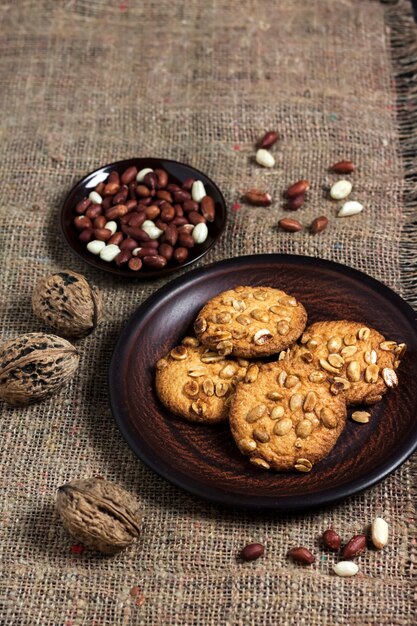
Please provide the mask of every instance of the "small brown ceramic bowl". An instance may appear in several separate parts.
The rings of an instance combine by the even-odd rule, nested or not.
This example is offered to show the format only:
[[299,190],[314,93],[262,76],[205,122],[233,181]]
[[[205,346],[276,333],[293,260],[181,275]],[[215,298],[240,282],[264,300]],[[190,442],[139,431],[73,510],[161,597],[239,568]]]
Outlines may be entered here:
[[[66,240],[73,251],[87,263],[95,268],[106,271],[117,276],[146,280],[159,278],[175,272],[195,262],[207,253],[215,244],[223,232],[226,220],[226,205],[225,200],[219,188],[208,176],[196,169],[186,164],[171,160],[155,158],[133,158],[108,164],[88,174],[75,185],[66,197],[61,214],[61,228]],[[144,168],[163,169],[168,173],[170,182],[180,184],[190,177],[202,181],[208,195],[212,197],[215,203],[216,214],[215,219],[212,223],[207,223],[208,229],[208,238],[204,243],[196,245],[190,251],[188,259],[180,265],[172,260],[163,269],[157,270],[143,268],[139,271],[133,271],[126,267],[117,267],[113,262],[109,263],[102,260],[88,251],[85,244],[79,241],[79,232],[75,227],[73,221],[76,214],[74,209],[76,204],[84,197],[88,195],[100,182],[105,181],[112,170],[116,170],[120,174],[130,166],[135,166],[139,171]]]

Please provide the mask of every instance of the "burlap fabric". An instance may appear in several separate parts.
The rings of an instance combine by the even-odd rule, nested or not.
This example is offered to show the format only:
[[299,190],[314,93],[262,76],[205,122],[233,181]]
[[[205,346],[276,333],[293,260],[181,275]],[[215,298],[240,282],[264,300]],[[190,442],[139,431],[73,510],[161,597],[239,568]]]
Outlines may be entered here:
[[[3,21],[1,49],[2,149],[1,170],[1,311],[2,339],[43,328],[31,315],[30,298],[35,280],[56,269],[70,268],[84,273],[103,290],[106,301],[106,319],[94,335],[79,343],[83,360],[73,383],[54,399],[26,409],[1,408],[1,538],[0,623],[19,626],[208,625],[401,625],[417,623],[416,595],[416,455],[380,485],[341,504],[307,514],[292,516],[222,510],[181,492],[148,470],[132,453],[117,430],[108,408],[106,373],[115,339],[131,312],[163,283],[124,282],[93,271],[72,255],[58,232],[57,217],[65,194],[80,176],[102,164],[127,157],[153,155],[183,160],[209,173],[225,193],[230,216],[224,238],[200,264],[248,253],[281,252],[326,257],[370,273],[412,301],[416,270],[412,260],[416,229],[412,222],[416,115],[413,76],[417,66],[416,36],[407,0],[382,5],[375,0],[239,0],[140,1],[80,0],[20,0],[0,3]],[[116,481],[138,496],[144,513],[141,540],[125,553],[110,559],[76,551],[53,511],[56,487],[72,478],[99,475]],[[393,540],[383,553],[368,552],[361,560],[361,574],[353,579],[340,579],[331,574],[332,559],[320,556],[314,567],[304,569],[286,560],[287,547],[300,543],[317,549],[319,533],[331,522],[346,537],[363,528],[378,513],[389,521]],[[279,200],[269,209],[240,206],[239,193],[250,186],[265,187],[277,199],[287,184],[304,177],[316,182],[316,190],[299,216],[305,225],[323,212],[331,218],[328,230],[320,235],[278,233],[276,222],[285,215]],[[358,166],[355,196],[366,205],[362,216],[336,221],[334,210],[318,189],[332,180],[327,166],[348,155]],[[278,128],[283,138],[274,151],[278,165],[271,171],[253,165],[254,140],[269,128]],[[266,557],[254,563],[238,564],[235,553],[252,539],[266,544]],[[146,598],[141,607],[129,590],[137,585]]]

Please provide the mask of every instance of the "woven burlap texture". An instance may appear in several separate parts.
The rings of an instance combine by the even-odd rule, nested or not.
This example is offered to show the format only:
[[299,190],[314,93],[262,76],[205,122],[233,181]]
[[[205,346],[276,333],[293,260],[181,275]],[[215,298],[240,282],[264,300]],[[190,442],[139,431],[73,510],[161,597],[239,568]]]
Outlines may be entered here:
[[[122,625],[217,626],[324,625],[371,626],[417,624],[415,514],[416,456],[378,486],[340,504],[311,513],[291,516],[222,510],[176,489],[147,469],[131,452],[112,419],[107,396],[107,370],[115,339],[132,311],[167,280],[150,283],[121,281],[89,268],[71,253],[59,232],[58,215],[65,195],[77,179],[102,164],[133,156],[161,156],[185,161],[208,173],[218,184],[227,198],[229,220],[221,241],[198,265],[243,254],[275,252],[320,256],[361,269],[406,296],[400,263],[404,174],[396,106],[396,75],[387,20],[404,19],[408,2],[385,6],[374,0],[239,0],[144,0],[19,0],[2,3],[1,80],[2,119],[0,195],[1,278],[0,285],[2,339],[43,328],[30,312],[31,291],[37,279],[57,269],[69,268],[83,273],[102,290],[106,303],[105,320],[93,335],[79,342],[82,363],[72,383],[55,398],[25,409],[1,405],[1,502],[0,623],[15,626],[109,626]],[[56,488],[70,479],[98,475],[114,480],[137,496],[144,514],[141,539],[127,551],[111,559],[71,550],[72,543],[53,511]],[[304,569],[285,558],[288,547],[302,543],[318,553],[318,536],[331,522],[345,538],[363,529],[377,513],[389,521],[392,540],[384,553],[369,551],[360,559],[360,573],[355,579],[340,579],[331,574],[332,557],[319,556],[314,566]],[[329,216],[329,229],[319,235],[279,233],[275,223],[285,215],[280,197],[285,186],[302,177],[315,182],[305,208],[297,215],[306,227],[317,214]],[[361,216],[337,220],[335,205],[326,200],[322,188],[336,179],[327,171],[330,164],[347,156],[359,166],[354,176],[355,197],[366,206]],[[274,150],[276,168],[263,170],[253,162],[255,139],[272,127],[283,137]],[[252,186],[267,188],[275,200],[271,209],[249,207],[241,203],[240,192]],[[250,540],[266,544],[265,558],[245,565],[236,561],[237,552]],[[145,597],[143,605],[129,592],[136,585]]]

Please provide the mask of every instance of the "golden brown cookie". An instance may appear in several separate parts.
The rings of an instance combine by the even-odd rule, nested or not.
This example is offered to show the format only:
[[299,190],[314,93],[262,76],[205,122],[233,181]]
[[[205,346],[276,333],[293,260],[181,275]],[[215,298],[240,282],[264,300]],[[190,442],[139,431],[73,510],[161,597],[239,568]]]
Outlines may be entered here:
[[268,287],[250,287],[238,286],[233,289],[220,293],[209,301],[200,312],[194,324],[195,333],[202,343],[223,355],[232,355],[250,358],[270,355],[281,351],[294,343],[304,330],[308,318],[303,305],[294,298],[282,291]]
[[236,360],[228,359],[210,350],[193,337],[186,337],[180,346],[174,348],[156,363],[156,389],[158,396],[164,405],[173,413],[193,422],[213,423],[227,420],[230,402],[237,383],[244,379],[250,380],[258,368],[256,364],[249,365],[248,361],[241,359]]
[[389,388],[397,386],[398,380],[395,372],[406,349],[406,345],[388,341],[377,331],[360,323],[344,320],[315,322],[308,327],[300,339],[301,345],[294,346],[290,353],[290,358],[298,358],[314,367],[311,378],[325,382],[335,396],[340,393],[345,395],[348,406],[362,403],[371,404],[379,401]]
[[314,464],[328,454],[333,447],[344,427],[346,419],[346,404],[343,396],[335,396],[330,393],[328,386],[322,383],[312,382],[309,378],[310,368],[300,361],[296,362],[287,359],[262,366],[255,382],[239,384],[232,402],[229,417],[232,434],[241,452],[250,457],[250,461],[256,466],[267,469],[310,471]]

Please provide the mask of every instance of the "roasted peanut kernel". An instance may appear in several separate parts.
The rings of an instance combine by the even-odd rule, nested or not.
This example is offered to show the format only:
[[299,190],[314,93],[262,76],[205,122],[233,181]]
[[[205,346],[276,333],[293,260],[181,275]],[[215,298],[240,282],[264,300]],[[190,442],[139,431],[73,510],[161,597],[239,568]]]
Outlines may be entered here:
[[352,382],[358,382],[360,379],[360,366],[358,362],[357,361],[353,361],[348,364],[346,372],[347,376],[347,378]]
[[393,341],[385,341],[380,343],[380,349],[384,351],[393,351],[397,347],[397,343]]
[[201,400],[197,400],[191,404],[190,410],[194,413],[199,416],[204,416],[207,412],[207,404]]
[[189,376],[193,378],[197,378],[202,376],[206,376],[207,372],[206,368],[198,366],[192,366],[188,371],[188,376]]
[[320,412],[320,418],[325,427],[331,429],[335,428],[337,425],[337,418],[333,412],[329,409],[325,408],[322,408]]
[[322,372],[318,371],[314,371],[309,375],[309,379],[311,382],[320,383],[324,382],[326,379],[326,375]]
[[286,380],[288,375],[286,371],[282,370],[278,376],[278,383],[281,387],[284,386]]
[[232,364],[228,364],[220,371],[219,376],[219,377],[223,379],[227,379],[231,378],[235,375],[237,370],[236,366]]
[[285,418],[275,423],[274,430],[273,429],[274,434],[279,436],[283,436],[289,433],[292,429],[293,425],[291,419],[287,418]]
[[246,421],[249,423],[252,423],[256,421],[265,415],[267,411],[267,409],[266,405],[262,404],[260,404],[251,409],[248,413],[246,417]]
[[249,316],[247,315],[240,315],[236,317],[236,321],[241,324],[245,326],[251,324],[251,320]]
[[173,359],[178,360],[185,360],[188,356],[188,352],[185,346],[181,345],[183,346],[178,346],[174,348],[170,351],[170,355]]
[[369,338],[370,334],[370,329],[367,327],[363,327],[359,329],[357,333],[357,336],[359,340],[366,340]]
[[217,382],[215,386],[215,395],[218,397],[223,397],[227,394],[229,390],[229,386],[227,383],[223,382]]
[[293,394],[290,399],[289,403],[289,407],[291,411],[295,411],[301,408],[303,399],[301,395],[299,394]]
[[263,345],[272,339],[273,336],[271,332],[267,329],[260,329],[253,337],[253,342],[257,345]]
[[267,397],[269,400],[276,401],[282,400],[284,397],[284,396],[281,392],[275,391],[271,391],[273,392],[268,392]]
[[345,390],[343,384],[339,382],[334,382],[330,387],[330,391],[335,395],[339,395],[339,394],[344,392]]
[[254,439],[261,443],[267,443],[270,439],[270,437],[268,433],[265,429],[261,428],[255,428],[253,432],[253,435]]
[[248,439],[242,439],[238,441],[238,444],[243,453],[247,453],[251,452],[256,449],[257,445],[255,441],[251,439],[247,438]]
[[359,349],[355,346],[347,346],[343,348],[340,353],[343,358],[347,358],[354,355],[357,351]]
[[337,336],[334,336],[329,339],[327,343],[327,347],[329,351],[329,353],[335,353],[339,352],[342,347],[342,338]]
[[327,371],[334,374],[338,374],[339,372],[339,368],[337,368],[331,365],[327,360],[322,358],[322,359],[319,360],[320,366]]
[[296,429],[296,435],[299,437],[304,439],[308,437],[311,433],[313,429],[312,423],[308,420],[305,419],[303,420],[297,424]]
[[309,392],[308,392],[306,397],[304,401],[303,407],[304,411],[305,411],[309,412],[314,410],[317,401],[317,397],[315,393],[311,391]]
[[303,352],[300,356],[301,360],[305,362],[306,363],[311,363],[313,360],[313,355],[311,352],[307,351],[305,352]]
[[251,364],[253,365],[250,365],[247,371],[246,375],[244,379],[245,383],[251,383],[255,382],[258,376],[259,372],[259,367],[255,364]]
[[233,343],[230,341],[221,341],[217,344],[216,348],[219,353],[220,354],[225,356],[230,355],[233,349]]
[[365,378],[366,382],[371,383],[376,383],[378,379],[379,372],[379,368],[376,364],[371,364],[366,368],[365,373]]
[[259,457],[251,457],[250,460],[251,463],[256,466],[263,469],[270,469],[270,465],[263,459]]
[[265,323],[269,321],[269,317],[268,313],[265,312],[260,309],[254,309],[250,312],[250,316],[254,319],[261,322]]
[[194,323],[194,329],[197,334],[203,333],[207,328],[207,321],[203,318],[197,318]]
[[246,304],[244,300],[238,299],[232,299],[232,306],[235,311],[242,312],[246,309]]
[[344,364],[344,360],[342,356],[338,354],[329,354],[328,357],[328,362],[334,367],[339,368],[337,369],[342,368]]
[[364,424],[364,423],[368,423],[370,418],[370,413],[369,413],[365,411],[356,411],[352,413],[352,420],[356,422]]
[[215,322],[219,324],[226,324],[231,322],[232,318],[231,314],[229,312],[223,311],[224,312],[220,312],[215,315]]
[[184,385],[183,389],[184,393],[188,396],[192,398],[198,396],[199,390],[199,386],[197,382],[195,381],[189,381]]
[[284,415],[285,411],[283,406],[279,405],[277,406],[276,406],[272,409],[270,414],[270,418],[274,420],[279,419],[281,419]]
[[210,397],[214,395],[214,384],[212,379],[208,378],[202,382],[202,389],[205,394],[209,397]]
[[224,361],[224,357],[216,352],[210,351],[205,352],[200,358],[201,362],[206,363],[214,363],[222,361]]
[[353,334],[346,334],[343,339],[344,343],[346,346],[355,345],[356,343],[356,336]]
[[384,381],[387,386],[393,388],[397,386],[398,384],[398,378],[395,372],[395,371],[390,368],[384,368],[382,371],[382,376]]
[[303,458],[301,458],[296,461],[294,468],[298,471],[305,473],[310,472],[313,466],[311,462],[307,459]]
[[290,330],[290,326],[288,322],[284,320],[282,320],[277,323],[277,328],[278,334],[282,335],[283,336],[288,334]]
[[300,383],[300,379],[296,376],[294,375],[288,375],[285,381],[285,387],[290,389],[296,386]]
[[194,347],[198,347],[200,344],[199,340],[194,337],[190,337],[188,336],[184,338],[181,343],[185,346]]
[[209,332],[209,339],[216,342],[221,341],[228,340],[232,338],[232,336],[231,332],[226,330],[217,329]]

